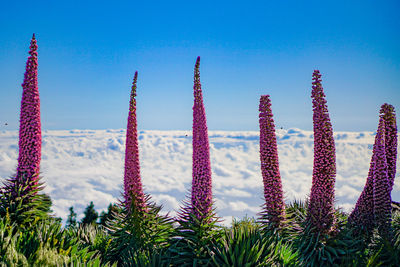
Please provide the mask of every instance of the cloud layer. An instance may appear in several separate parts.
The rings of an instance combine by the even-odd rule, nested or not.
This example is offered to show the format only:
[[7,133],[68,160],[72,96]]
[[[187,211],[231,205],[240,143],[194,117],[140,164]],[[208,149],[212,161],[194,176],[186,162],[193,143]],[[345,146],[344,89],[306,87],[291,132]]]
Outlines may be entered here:
[[[43,131],[41,174],[46,185],[45,192],[52,197],[54,213],[65,220],[68,214],[68,208],[72,205],[81,218],[84,209],[91,200],[98,211],[105,210],[110,202],[115,202],[120,198],[122,189],[125,142],[125,130],[66,130],[64,131]],[[213,185],[213,191],[218,215],[230,222],[231,217],[256,216],[263,202],[263,189],[259,158],[259,132],[243,132],[209,131]],[[164,211],[174,215],[190,192],[192,159],[192,143],[191,131],[140,131],[139,143],[142,180],[146,194],[150,193],[153,199],[164,206]],[[365,183],[370,161],[374,139],[374,132],[335,132],[337,170],[336,191],[337,205],[348,211],[352,209]],[[311,185],[313,160],[313,132],[296,129],[277,130],[280,169],[286,201],[297,199],[304,200],[309,193]],[[0,135],[0,181],[12,175],[17,164],[18,150],[18,131],[2,131]],[[400,179],[397,171],[392,199],[400,201]],[[399,156],[396,170],[400,169]]]

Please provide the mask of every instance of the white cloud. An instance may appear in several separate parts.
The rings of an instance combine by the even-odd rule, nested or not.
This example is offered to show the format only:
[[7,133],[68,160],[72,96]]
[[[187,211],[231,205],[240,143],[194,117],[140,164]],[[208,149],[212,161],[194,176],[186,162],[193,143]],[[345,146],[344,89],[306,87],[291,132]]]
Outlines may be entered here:
[[247,198],[252,196],[252,194],[246,191],[233,188],[229,189],[226,189],[221,193],[229,197],[231,196],[240,197],[242,198],[243,197]]
[[261,211],[262,210],[258,207],[254,207],[250,206],[246,203],[242,201],[232,201],[228,203],[230,207],[233,211],[239,211],[241,212],[250,211],[253,213],[257,213]]
[[224,216],[220,218],[220,225],[229,227],[230,226],[232,225],[232,221],[235,219],[238,219],[233,216]]
[[[76,212],[80,215],[91,200],[99,212],[106,209],[109,203],[117,201],[121,195],[123,180],[125,137],[125,130],[72,130],[70,131],[43,131],[43,137],[41,173],[46,186],[45,192],[53,198],[53,209],[56,215],[66,219],[69,206],[74,206]],[[210,131],[210,149],[216,210],[219,216],[229,219],[229,224],[232,217],[256,216],[263,202],[263,188],[259,158],[259,138],[257,132],[236,132]],[[151,194],[154,200],[164,206],[164,211],[174,215],[190,191],[192,162],[192,137],[190,131],[140,131],[139,137],[141,172],[142,181],[146,192]],[[352,209],[365,183],[369,167],[374,136],[371,132],[335,132],[337,167],[336,194],[337,204],[348,211]],[[280,170],[286,200],[303,199],[309,194],[312,180],[313,156],[313,139],[312,132],[295,129],[277,131]],[[18,149],[18,131],[2,131],[0,135],[0,180],[12,175],[17,165]],[[392,195],[393,200],[400,201],[400,178],[398,173]],[[396,168],[400,171],[400,159]]]
[[349,186],[350,185],[344,185],[339,188],[336,188],[336,196],[341,197],[343,197],[349,199],[354,199],[358,198],[361,192],[361,190],[358,190],[354,188]]
[[181,204],[180,202],[176,200],[176,198],[170,195],[164,194],[154,194],[156,195],[152,195],[152,200],[156,202],[157,203],[161,204],[165,207],[169,208],[170,209],[178,210],[179,209]]

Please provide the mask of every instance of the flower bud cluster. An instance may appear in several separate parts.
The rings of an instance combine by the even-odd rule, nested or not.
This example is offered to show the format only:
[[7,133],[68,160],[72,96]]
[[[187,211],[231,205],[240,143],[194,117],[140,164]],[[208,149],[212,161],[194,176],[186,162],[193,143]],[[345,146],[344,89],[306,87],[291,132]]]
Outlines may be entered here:
[[31,181],[36,181],[39,177],[41,154],[41,131],[40,108],[40,101],[38,87],[38,60],[37,45],[35,35],[33,35],[30,46],[29,56],[26,65],[26,71],[24,75],[24,81],[22,85],[23,91],[21,103],[19,137],[19,149],[17,173],[16,178],[19,179],[27,179]]
[[385,122],[381,116],[379,123],[378,129],[375,141],[375,153],[373,154],[374,168],[372,179],[373,183],[373,208],[374,222],[378,229],[381,234],[385,235],[390,234],[391,225],[391,201],[390,186],[388,174],[388,168],[385,150]]
[[377,226],[380,233],[387,236],[391,235],[391,192],[393,188],[394,180],[396,169],[397,145],[397,131],[395,111],[393,106],[385,103],[381,106],[379,123],[377,132],[375,138],[367,181],[354,209],[348,219],[349,223],[364,229],[367,233],[371,234],[373,229]]
[[313,112],[314,144],[314,156],[313,171],[312,186],[310,196],[308,212],[308,219],[312,226],[316,228],[320,232],[328,232],[332,227],[334,220],[334,203],[335,197],[334,192],[336,172],[335,144],[333,137],[333,131],[328,112],[327,104],[321,83],[321,73],[316,69],[313,74],[312,92]]
[[195,65],[194,74],[194,94],[193,117],[193,137],[192,144],[193,148],[192,163],[192,180],[191,203],[191,212],[199,219],[203,218],[210,214],[212,207],[212,188],[211,171],[209,147],[208,133],[206,121],[206,116],[203,101],[199,70],[200,62],[200,57],[198,57]]
[[130,102],[126,136],[125,164],[124,177],[124,195],[126,203],[128,207],[133,203],[140,208],[144,208],[145,204],[145,198],[141,181],[140,170],[139,154],[138,141],[137,124],[136,111],[136,100],[137,76],[137,72],[135,72],[134,78],[131,90]]
[[279,168],[279,163],[275,128],[269,95],[262,95],[260,99],[259,111],[260,139],[260,152],[261,170],[263,179],[265,203],[264,210],[266,218],[268,222],[278,226],[283,222],[285,214],[285,204],[283,199],[283,195],[281,179]]

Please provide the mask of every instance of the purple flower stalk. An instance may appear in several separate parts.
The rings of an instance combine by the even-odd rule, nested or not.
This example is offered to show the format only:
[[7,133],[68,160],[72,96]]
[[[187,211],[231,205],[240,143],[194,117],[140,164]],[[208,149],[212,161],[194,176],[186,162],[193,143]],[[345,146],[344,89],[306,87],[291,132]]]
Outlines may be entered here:
[[193,123],[193,154],[192,159],[193,163],[192,168],[192,181],[191,204],[191,213],[195,215],[199,219],[203,219],[210,215],[212,208],[212,189],[211,170],[209,148],[208,134],[206,120],[205,110],[203,102],[202,91],[200,81],[200,74],[199,70],[200,62],[200,57],[198,57],[196,61],[194,72],[194,88]]
[[283,199],[283,194],[279,167],[279,163],[277,147],[277,143],[275,131],[275,127],[271,107],[271,102],[268,95],[263,95],[260,99],[259,111],[260,137],[260,156],[262,176],[263,178],[265,203],[263,216],[266,217],[267,222],[271,223],[279,227],[283,222],[285,214],[285,205]]
[[145,208],[145,198],[142,186],[140,174],[139,152],[138,145],[137,123],[136,114],[136,100],[137,76],[137,72],[135,72],[131,91],[130,100],[128,120],[127,127],[126,140],[125,161],[124,184],[124,194],[125,200],[127,207],[131,207],[132,202],[137,207],[141,209]]
[[373,154],[374,168],[372,179],[373,183],[373,212],[376,225],[381,235],[388,236],[391,232],[391,199],[390,184],[388,174],[388,168],[386,156],[385,139],[385,122],[381,115],[376,137],[375,148],[375,153]]
[[393,106],[386,103],[381,106],[380,115],[383,119],[385,123],[385,149],[388,168],[388,176],[390,187],[391,192],[393,188],[396,170],[397,148],[397,133],[396,116],[395,111]]
[[321,76],[319,71],[315,70],[313,74],[312,92],[313,104],[313,117],[314,139],[314,152],[313,175],[308,211],[308,220],[317,231],[322,232],[329,232],[334,223],[334,202],[335,198],[334,191],[336,171],[335,154],[335,145],[333,137],[333,131],[328,112],[327,104],[321,83]]
[[385,235],[390,234],[391,208],[391,193],[393,186],[396,169],[397,143],[397,128],[394,107],[388,104],[384,104],[381,108],[380,113],[380,119],[373,149],[369,172],[366,183],[354,209],[348,219],[349,223],[359,227],[364,228],[366,232],[370,234],[375,226],[378,226],[379,231]]
[[375,159],[374,154],[376,154],[376,149],[377,139],[376,141],[377,135],[375,139],[375,144],[373,150],[373,155],[371,161],[366,183],[362,192],[360,196],[357,201],[355,208],[349,216],[348,221],[349,223],[362,228],[368,233],[371,233],[374,227],[374,200],[373,193],[374,195],[373,188],[373,177],[374,173]]
[[24,75],[24,81],[22,85],[23,90],[20,115],[19,142],[19,151],[17,172],[16,179],[21,182],[24,181],[30,183],[36,184],[39,178],[41,155],[41,131],[40,108],[40,100],[39,96],[37,74],[38,76],[38,60],[37,45],[34,33],[30,45],[29,55],[26,65],[26,71]]

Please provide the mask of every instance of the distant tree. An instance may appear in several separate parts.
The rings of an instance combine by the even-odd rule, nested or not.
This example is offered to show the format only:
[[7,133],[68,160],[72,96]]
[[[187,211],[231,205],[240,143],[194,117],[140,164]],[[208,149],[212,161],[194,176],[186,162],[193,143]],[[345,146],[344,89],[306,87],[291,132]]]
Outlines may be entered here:
[[98,218],[98,212],[94,209],[94,205],[92,201],[91,201],[89,205],[86,208],[84,212],[84,216],[85,215],[81,222],[83,224],[92,224],[96,223],[96,222]]
[[66,227],[75,227],[77,223],[77,220],[76,222],[77,215],[74,211],[73,207],[71,206],[69,209],[70,212],[67,218],[66,225]]
[[101,212],[100,217],[100,221],[99,223],[104,226],[105,226],[107,221],[111,220],[113,211],[114,212],[118,212],[118,206],[116,204],[112,204],[110,203],[108,207],[107,212]]
[[43,205],[41,208],[42,210],[48,214],[52,213],[54,211],[51,208],[53,204],[53,203],[50,196],[44,193],[42,193]]

